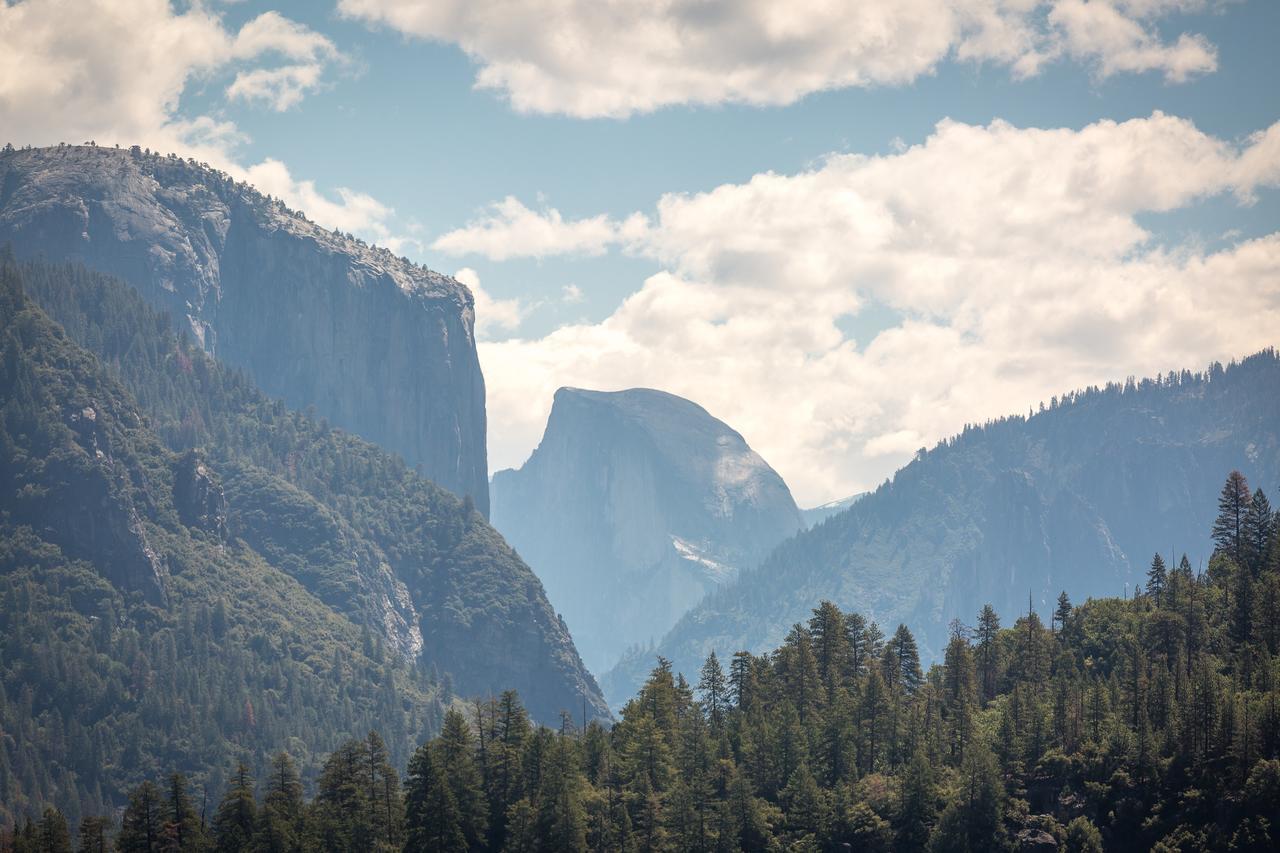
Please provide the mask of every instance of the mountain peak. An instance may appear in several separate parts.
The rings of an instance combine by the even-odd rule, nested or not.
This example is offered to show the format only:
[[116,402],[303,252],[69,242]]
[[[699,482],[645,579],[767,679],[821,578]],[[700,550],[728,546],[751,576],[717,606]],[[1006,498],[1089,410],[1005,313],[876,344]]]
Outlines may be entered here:
[[473,295],[461,283],[349,235],[325,229],[273,198],[204,163],[140,150],[66,145],[48,148],[6,149],[0,155],[0,245],[11,243],[20,258],[78,262],[131,283],[150,304],[184,324],[206,352],[246,372],[268,393],[301,410],[311,406],[330,421],[398,453],[433,480],[461,496],[471,495],[481,512],[488,514],[485,395],[475,344]]
[[562,611],[586,662],[598,669],[612,665],[628,646],[658,637],[701,597],[759,561],[773,545],[802,528],[801,516],[784,481],[737,432],[694,402],[660,390],[641,388],[612,391],[562,388],[556,392],[543,439],[522,469],[498,472],[493,479],[494,523],[545,581],[552,602]]

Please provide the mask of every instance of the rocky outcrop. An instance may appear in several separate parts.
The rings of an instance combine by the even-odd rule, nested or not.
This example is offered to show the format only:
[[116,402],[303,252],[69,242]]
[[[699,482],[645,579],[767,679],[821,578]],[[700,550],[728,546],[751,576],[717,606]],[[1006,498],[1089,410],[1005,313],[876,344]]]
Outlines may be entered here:
[[228,532],[227,521],[228,507],[224,489],[212,470],[195,450],[187,450],[174,463],[174,502],[180,518],[185,525],[205,530],[221,540],[225,540]]
[[78,261],[126,280],[154,305],[183,320],[206,351],[244,370],[267,392],[298,408],[313,406],[318,414],[399,454],[434,481],[461,496],[470,495],[483,514],[488,512],[484,385],[475,349],[473,298],[462,284],[356,240],[324,229],[228,176],[190,161],[132,150],[64,146],[0,152],[0,245],[11,243],[19,257]]
[[1060,590],[1077,602],[1091,596],[1122,596],[1145,582],[1145,573],[1156,551],[1200,565],[1212,551],[1209,534],[1215,511],[1213,500],[1229,470],[1241,469],[1253,484],[1271,492],[1280,477],[1280,359],[1269,349],[1234,365],[1070,394],[1031,418],[1014,417],[971,429],[921,454],[884,485],[835,516],[779,546],[759,567],[686,615],[652,651],[633,657],[603,680],[607,695],[624,694],[641,682],[657,653],[673,661],[674,668],[692,674],[711,649],[725,655],[741,649],[758,652],[780,645],[792,624],[805,620],[824,598],[879,622],[886,633],[903,622],[915,633],[924,661],[940,659],[953,618],[970,625],[983,604],[991,603],[1008,623],[1027,610],[1029,595],[1046,622]]
[[613,664],[630,645],[654,641],[703,596],[759,561],[776,543],[802,528],[799,512],[785,483],[738,433],[689,400],[649,389],[601,392],[565,388],[557,391],[543,440],[522,469],[498,472],[493,479],[494,524],[542,579],[552,604],[562,613],[587,664],[598,672]]

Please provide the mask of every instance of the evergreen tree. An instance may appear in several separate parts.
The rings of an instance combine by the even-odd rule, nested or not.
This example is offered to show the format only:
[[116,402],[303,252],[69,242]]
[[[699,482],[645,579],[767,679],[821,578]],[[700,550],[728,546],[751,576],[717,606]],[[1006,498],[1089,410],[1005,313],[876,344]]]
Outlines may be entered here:
[[186,853],[205,849],[207,844],[200,818],[195,809],[190,797],[186,777],[181,773],[170,774],[166,802],[165,820],[161,835],[161,850],[176,853]]
[[123,814],[121,830],[115,844],[119,853],[157,853],[161,848],[161,840],[165,821],[163,800],[157,787],[149,781],[145,781],[131,792],[128,805]]
[[698,685],[698,690],[702,698],[702,703],[713,729],[719,731],[729,706],[728,683],[713,649],[708,656],[702,668]]
[[932,826],[937,816],[937,795],[933,769],[926,753],[922,750],[917,750],[904,771],[901,789],[901,800],[896,838],[896,849],[900,851],[917,851],[926,849]]
[[367,798],[370,810],[369,822],[376,846],[381,849],[396,850],[403,844],[403,802],[398,775],[390,763],[385,744],[377,731],[370,731],[365,742],[365,778],[368,789]]
[[39,853],[71,853],[72,849],[69,828],[65,817],[57,808],[47,807],[44,812],[40,821],[38,835]]
[[883,669],[886,682],[892,685],[900,685],[909,693],[914,693],[919,687],[923,679],[917,646],[912,634],[904,624],[900,624],[891,639],[884,647],[883,660]]
[[993,756],[987,750],[973,749],[966,760],[957,786],[940,818],[930,842],[930,849],[936,853],[949,853],[953,851],[984,851],[998,848],[1005,793],[998,766]]
[[220,853],[237,853],[248,849],[254,834],[257,812],[253,788],[253,780],[248,768],[243,762],[239,762],[232,777],[232,782],[216,810],[212,826],[215,849]]
[[436,763],[431,745],[425,743],[414,754],[409,763],[405,794],[406,828],[405,853],[459,853],[470,849],[462,828],[461,819],[451,786],[441,766]]
[[1157,608],[1162,605],[1162,597],[1167,585],[1167,575],[1165,563],[1161,555],[1156,552],[1147,573],[1146,592],[1153,600]]
[[1063,589],[1058,597],[1053,619],[1060,633],[1065,633],[1072,610],[1072,605],[1067,592]]
[[1074,819],[1067,825],[1064,846],[1066,853],[1103,853],[1103,848],[1101,835],[1098,830],[1086,817],[1081,816]]
[[365,741],[352,739],[343,743],[326,759],[318,783],[314,811],[316,833],[322,838],[327,849],[340,853],[352,853],[374,849],[376,842],[371,816]]
[[1244,553],[1245,549],[1245,518],[1252,501],[1252,496],[1246,479],[1239,471],[1233,470],[1229,475],[1221,491],[1218,504],[1218,514],[1212,529],[1212,537],[1219,550],[1227,555],[1239,565],[1245,565]]
[[1000,620],[994,609],[988,604],[983,607],[979,615],[976,633],[976,664],[981,698],[984,705],[995,698],[1000,676],[1001,657],[998,642],[1000,627]]
[[851,667],[851,656],[849,635],[844,616],[836,605],[829,601],[824,601],[814,610],[808,626],[816,659],[819,676],[824,688],[824,700],[828,704],[834,701],[836,689]]
[[258,812],[252,847],[255,853],[298,853],[303,842],[304,816],[303,787],[292,759],[286,752],[279,752],[272,759],[262,806]]
[[78,853],[110,853],[112,846],[109,838],[113,824],[111,818],[104,816],[86,816],[81,821],[78,833]]
[[448,781],[458,811],[460,825],[469,846],[478,846],[483,843],[487,833],[487,809],[482,787],[482,781],[475,763],[474,745],[470,728],[464,716],[455,709],[450,709],[445,716],[442,732],[436,743],[435,761]]
[[1262,571],[1267,562],[1271,545],[1274,520],[1273,513],[1268,500],[1262,489],[1260,488],[1254,491],[1244,515],[1242,526],[1243,543],[1242,548],[1243,562],[1247,564],[1255,577]]

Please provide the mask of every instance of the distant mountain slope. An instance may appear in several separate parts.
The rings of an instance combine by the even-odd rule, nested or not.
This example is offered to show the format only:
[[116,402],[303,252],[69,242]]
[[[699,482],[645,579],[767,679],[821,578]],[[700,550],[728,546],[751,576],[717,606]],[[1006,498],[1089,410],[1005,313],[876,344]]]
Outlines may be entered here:
[[414,473],[398,458],[357,437],[290,410],[262,394],[244,374],[228,370],[171,331],[168,319],[151,309],[125,284],[82,268],[35,265],[23,269],[26,290],[78,341],[94,351],[135,396],[154,431],[170,449],[205,460],[223,483],[225,526],[271,565],[300,582],[319,599],[370,631],[377,641],[423,670],[448,676],[456,693],[466,696],[519,688],[536,720],[555,722],[561,710],[608,715],[597,686],[582,664],[567,631],[548,602],[537,578],[485,520],[466,503]]
[[183,769],[216,792],[222,773],[237,757],[262,770],[271,751],[289,746],[309,777],[317,770],[320,757],[343,739],[379,727],[400,764],[420,738],[440,727],[443,692],[419,669],[384,647],[241,542],[225,538],[222,489],[215,472],[192,455],[167,452],[128,393],[93,356],[77,346],[22,293],[13,264],[0,263],[0,824],[56,803],[76,824],[81,814],[104,814],[124,805],[124,791],[163,768]]
[[831,517],[846,510],[867,493],[858,493],[853,495],[826,503],[819,506],[800,510],[807,529],[813,527]]
[[784,482],[738,433],[689,400],[648,388],[607,393],[565,388],[557,392],[542,442],[521,469],[498,472],[493,478],[494,523],[542,578],[553,604],[563,614],[585,659],[592,667],[607,668],[631,645],[654,641],[706,593],[762,559],[775,544],[802,528],[801,517]]
[[401,455],[437,483],[461,496],[470,495],[482,513],[488,514],[485,393],[473,336],[474,308],[471,293],[458,282],[352,238],[328,231],[221,172],[175,157],[89,146],[0,151],[0,247],[10,241],[20,257],[78,261],[128,281],[151,303],[187,326],[208,353],[246,370],[265,391],[300,409],[314,405],[318,414]]
[[[1223,472],[1238,468],[1264,489],[1280,485],[1280,361],[1270,349],[1224,369],[1216,365],[1206,374],[1183,373],[1069,395],[1031,418],[1013,417],[965,432],[917,457],[889,481],[844,512],[780,545],[758,569],[748,572],[685,616],[655,649],[686,673],[694,672],[708,651],[761,650],[774,646],[824,598],[865,613],[889,633],[900,621],[912,626],[926,659],[939,657],[953,617],[972,624],[981,605],[990,602],[1002,614],[1025,612],[1029,594],[1044,615],[1062,589],[1078,602],[1089,596],[1119,595],[1141,583],[1154,552],[1190,554],[1195,561],[1208,556],[1212,510],[1200,497],[1218,491]],[[625,695],[652,666],[652,654],[634,658],[602,680],[608,695]]]

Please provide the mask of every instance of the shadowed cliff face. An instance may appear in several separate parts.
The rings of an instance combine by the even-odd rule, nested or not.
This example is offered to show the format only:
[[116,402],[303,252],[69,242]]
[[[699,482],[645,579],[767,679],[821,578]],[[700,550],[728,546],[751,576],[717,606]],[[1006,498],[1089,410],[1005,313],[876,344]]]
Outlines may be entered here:
[[473,336],[474,308],[470,292],[458,282],[322,228],[215,171],[184,161],[107,148],[67,147],[0,153],[0,245],[11,242],[18,257],[79,261],[128,281],[152,304],[185,321],[208,353],[245,370],[266,392],[302,409],[312,405],[320,415],[401,455],[431,479],[461,496],[470,494],[479,510],[488,514],[484,387]]
[[755,564],[778,542],[802,528],[801,517],[784,482],[733,430],[691,402],[663,392],[641,389],[610,393],[563,389],[557,392],[543,440],[522,469],[499,472],[493,480],[494,523],[544,581],[552,604],[562,613],[587,664],[598,671],[613,664],[630,645],[654,641],[705,594]]
[[624,695],[644,679],[656,652],[672,660],[675,669],[693,673],[712,649],[723,655],[742,649],[758,652],[780,644],[792,624],[806,620],[823,598],[878,621],[886,635],[903,622],[914,632],[925,660],[941,658],[952,618],[972,625],[982,605],[991,602],[1008,625],[1028,608],[1028,595],[1046,620],[1060,590],[1079,602],[1090,596],[1119,596],[1141,584],[1155,552],[1177,559],[1186,551],[1195,566],[1210,553],[1209,533],[1216,508],[1212,500],[1229,470],[1240,469],[1254,486],[1272,492],[1280,478],[1280,359],[1265,351],[1225,370],[1090,391],[1030,418],[1012,418],[968,431],[920,456],[872,494],[780,546],[759,566],[688,613],[652,652],[631,657],[601,680],[607,695]]

